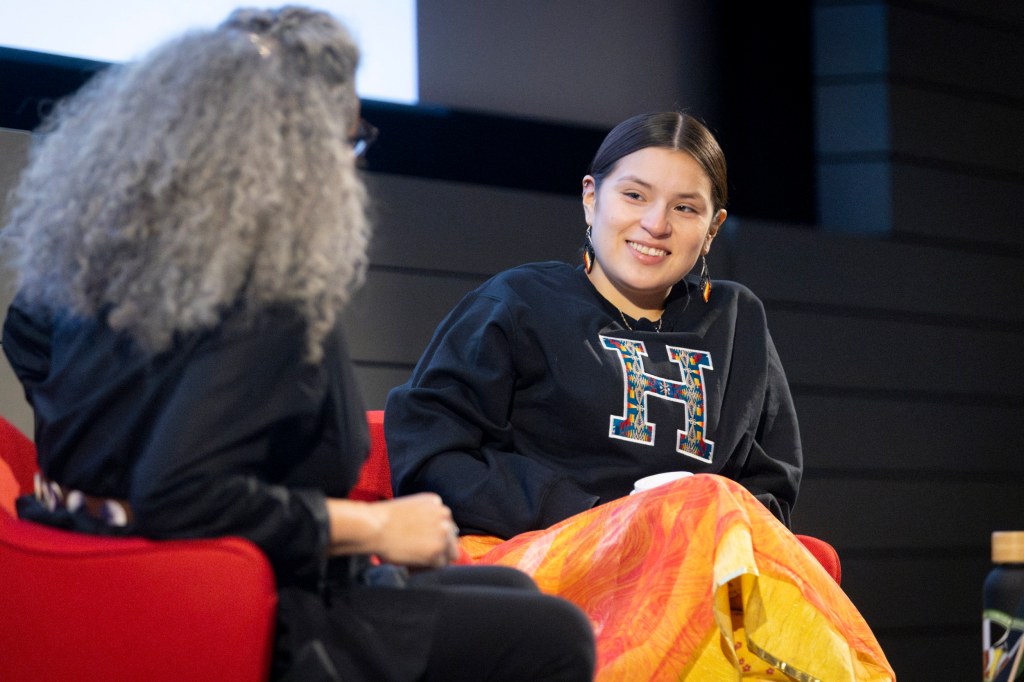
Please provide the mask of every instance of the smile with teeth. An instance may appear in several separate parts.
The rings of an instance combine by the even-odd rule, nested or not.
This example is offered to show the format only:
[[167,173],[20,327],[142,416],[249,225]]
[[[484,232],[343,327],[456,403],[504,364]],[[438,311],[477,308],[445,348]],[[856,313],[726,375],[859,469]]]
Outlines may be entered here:
[[650,247],[631,241],[627,240],[627,244],[636,251],[642,254],[650,256],[664,256],[668,255],[668,251],[661,249]]

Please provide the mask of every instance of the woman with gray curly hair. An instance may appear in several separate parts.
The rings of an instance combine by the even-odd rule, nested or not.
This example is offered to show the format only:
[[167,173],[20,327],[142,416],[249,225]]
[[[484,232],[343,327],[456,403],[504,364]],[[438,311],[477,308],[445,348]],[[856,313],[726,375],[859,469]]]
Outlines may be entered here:
[[585,616],[568,602],[540,594],[527,576],[509,568],[449,566],[458,556],[452,512],[432,493],[373,503],[346,500],[368,448],[364,411],[352,374],[337,316],[363,275],[370,229],[354,157],[367,140],[353,81],[359,53],[348,32],[326,13],[288,6],[276,11],[238,10],[214,30],[188,32],[132,63],[110,67],[56,109],[37,134],[2,238],[19,277],[19,290],[4,324],[3,346],[35,412],[40,475],[38,492],[17,502],[24,518],[85,532],[167,538],[243,536],[262,548],[275,568],[280,596],[278,639],[273,675],[305,679],[590,679],[594,664],[593,636]]

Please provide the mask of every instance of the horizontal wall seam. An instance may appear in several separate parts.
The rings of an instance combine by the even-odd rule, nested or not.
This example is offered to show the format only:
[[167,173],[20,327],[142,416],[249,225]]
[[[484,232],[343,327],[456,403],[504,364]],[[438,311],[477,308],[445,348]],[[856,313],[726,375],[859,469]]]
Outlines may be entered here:
[[967,407],[983,407],[1017,409],[1024,409],[1024,395],[987,394],[983,393],[960,393],[948,391],[916,390],[885,388],[866,388],[842,386],[804,384],[797,382],[790,382],[791,393],[797,397],[836,397],[931,405],[937,405]]
[[990,559],[990,548],[986,546],[953,546],[946,544],[935,547],[888,547],[884,548],[850,547],[836,547],[842,561],[868,561],[903,560],[907,559],[916,560],[982,560],[986,561]]
[[976,103],[990,104],[1015,109],[1024,113],[1024,97],[979,88],[929,80],[925,78],[888,73],[888,84],[946,96],[950,96]]
[[434,278],[441,278],[477,281],[481,283],[496,273],[470,272],[453,270],[391,265],[387,264],[379,264],[371,262],[367,271]]
[[888,0],[889,8],[899,8],[909,10],[919,14],[930,15],[937,18],[945,19],[958,24],[971,24],[977,27],[1006,34],[1013,37],[1024,38],[1024,24],[1016,24],[1005,18],[995,18],[967,11],[963,7],[980,7],[984,4],[964,3],[956,9],[938,6],[932,3],[919,0]]
[[940,469],[908,468],[830,467],[817,467],[811,466],[804,469],[803,480],[822,481],[865,481],[888,482],[911,475],[914,482],[993,483],[1016,485],[1024,473],[1024,463],[1019,469],[1002,471],[989,469],[983,471],[960,468]]
[[[942,625],[890,626],[872,626],[872,631],[878,639],[888,642],[898,639],[907,638],[931,638],[951,635],[958,636],[969,636],[980,640],[980,621],[975,620],[971,622],[957,623]],[[979,619],[980,617],[981,584],[975,587],[979,592]],[[980,653],[980,641],[979,642],[979,655]]]
[[1004,319],[951,314],[920,312],[920,311],[790,300],[767,297],[762,299],[770,317],[773,312],[791,312],[874,321],[896,322],[944,328],[969,329],[977,331],[999,332],[1024,335],[1024,320],[1008,320]]
[[866,151],[817,153],[815,160],[817,164],[824,166],[872,163],[883,163],[935,170],[1011,183],[1024,184],[1024,172],[1001,167],[908,154],[887,149]]
[[982,242],[945,236],[939,236],[914,233],[897,232],[886,236],[887,241],[897,244],[942,249],[956,252],[960,254],[988,255],[1004,258],[1013,258],[1024,259],[1024,244],[1012,244],[992,242]]
[[353,358],[350,360],[354,366],[361,368],[381,369],[407,371],[412,371],[415,367],[415,363],[372,360],[365,360]]
[[887,71],[883,72],[864,72],[840,74],[815,74],[813,81],[816,88],[886,85],[893,86],[950,97],[975,103],[994,105],[1024,111],[1024,97],[1017,95],[947,82],[937,81],[918,76],[912,76]]

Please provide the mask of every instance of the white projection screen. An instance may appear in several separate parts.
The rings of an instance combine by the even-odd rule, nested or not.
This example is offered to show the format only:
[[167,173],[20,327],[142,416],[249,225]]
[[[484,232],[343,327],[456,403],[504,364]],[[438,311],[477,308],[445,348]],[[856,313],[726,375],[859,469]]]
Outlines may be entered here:
[[[215,26],[235,8],[248,4],[237,0],[82,0],[76,3],[65,0],[32,0],[28,2],[0,2],[0,46],[109,62],[125,61],[137,57],[167,37],[191,28]],[[357,77],[357,88],[362,98],[410,104],[418,101],[416,25],[416,0],[325,0],[307,5],[329,12],[347,24],[362,48],[363,58]]]

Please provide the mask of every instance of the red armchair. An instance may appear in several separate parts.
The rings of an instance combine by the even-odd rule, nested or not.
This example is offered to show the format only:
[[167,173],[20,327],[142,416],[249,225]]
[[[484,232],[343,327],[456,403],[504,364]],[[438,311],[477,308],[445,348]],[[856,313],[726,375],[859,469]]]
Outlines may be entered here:
[[14,517],[13,498],[31,490],[36,455],[32,442],[0,416],[0,677],[6,682],[55,679],[156,680],[265,680],[269,673],[277,598],[274,577],[268,561],[254,545],[240,538],[176,541],[152,541],[136,538],[101,537],[69,532],[21,520]]
[[[367,417],[371,439],[371,450],[367,461],[364,465],[360,480],[350,494],[350,498],[373,501],[392,498],[391,479],[383,428],[383,410],[367,411]],[[825,568],[837,583],[841,583],[841,566],[837,552],[829,543],[814,537],[803,535],[797,535],[798,539]]]

